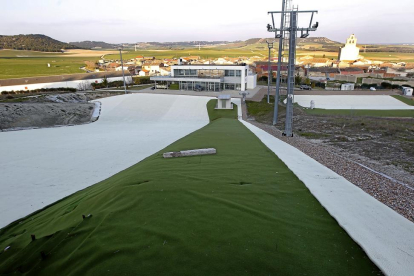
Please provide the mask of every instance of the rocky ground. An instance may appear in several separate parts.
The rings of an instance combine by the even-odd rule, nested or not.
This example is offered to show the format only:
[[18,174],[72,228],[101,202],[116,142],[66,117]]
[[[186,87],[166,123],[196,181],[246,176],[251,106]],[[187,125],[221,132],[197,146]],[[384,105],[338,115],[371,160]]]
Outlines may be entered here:
[[34,128],[43,128],[70,125],[76,125],[90,123],[95,104],[88,101],[106,97],[115,95],[118,93],[102,92],[95,93],[72,93],[50,94],[44,94],[25,96],[3,97],[0,101],[0,131],[20,130]]

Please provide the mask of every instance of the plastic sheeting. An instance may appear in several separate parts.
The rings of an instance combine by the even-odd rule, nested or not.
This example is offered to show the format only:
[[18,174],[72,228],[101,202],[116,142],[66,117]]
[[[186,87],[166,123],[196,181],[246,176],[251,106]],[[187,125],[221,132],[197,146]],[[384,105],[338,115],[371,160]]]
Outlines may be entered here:
[[391,110],[414,109],[414,106],[410,106],[390,96],[382,95],[375,96],[359,95],[334,95],[330,96],[322,95],[295,95],[294,100],[297,103],[301,106],[309,108],[313,100],[316,108],[321,109],[350,109],[373,110]]

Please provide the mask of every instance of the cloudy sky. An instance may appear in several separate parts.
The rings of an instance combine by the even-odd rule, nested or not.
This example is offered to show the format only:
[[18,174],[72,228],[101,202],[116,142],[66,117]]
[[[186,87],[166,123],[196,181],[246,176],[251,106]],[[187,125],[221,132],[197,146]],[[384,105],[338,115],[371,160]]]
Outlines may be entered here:
[[[280,10],[282,0],[261,0],[257,1],[223,0],[196,1],[192,0],[160,0],[154,1],[130,0],[1,0],[2,8],[0,19],[0,35],[31,34],[44,34],[65,42],[73,41],[92,40],[116,43],[125,42],[168,41],[221,40],[243,40],[256,37],[270,37],[266,30],[266,25],[271,21],[267,11]],[[295,0],[292,2],[302,10],[320,10],[316,18],[320,23],[320,29],[311,36],[324,36],[343,43],[350,34],[355,33],[360,43],[414,43],[414,0],[387,1],[383,0],[350,0],[344,1],[322,0]],[[302,17],[299,22],[306,24],[306,19]]]

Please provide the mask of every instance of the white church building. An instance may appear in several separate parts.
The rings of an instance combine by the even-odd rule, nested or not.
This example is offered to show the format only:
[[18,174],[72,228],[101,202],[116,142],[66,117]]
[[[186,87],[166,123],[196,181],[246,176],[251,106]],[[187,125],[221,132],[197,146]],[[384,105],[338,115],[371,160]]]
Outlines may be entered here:
[[357,39],[353,33],[347,40],[345,46],[340,48],[339,53],[339,61],[354,61],[359,59],[359,54],[360,50],[357,46]]

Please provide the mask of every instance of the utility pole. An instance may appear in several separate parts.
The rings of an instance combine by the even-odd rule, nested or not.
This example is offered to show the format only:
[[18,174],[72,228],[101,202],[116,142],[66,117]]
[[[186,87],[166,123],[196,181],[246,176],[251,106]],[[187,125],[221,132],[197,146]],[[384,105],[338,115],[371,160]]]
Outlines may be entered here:
[[270,42],[266,41],[266,42],[268,45],[269,52],[268,63],[268,86],[267,101],[268,105],[270,102],[270,91],[271,83],[273,76],[271,66],[271,50],[273,47],[273,42]]
[[121,66],[123,78],[124,88],[125,94],[127,94],[126,85],[124,70],[123,60],[122,53],[122,47],[117,48],[119,49],[121,61]]
[[[268,13],[271,14],[273,26],[269,24],[267,27],[269,32],[275,32],[276,34],[276,38],[281,38],[281,42],[283,39],[283,33],[288,32],[289,34],[289,47],[287,93],[287,110],[284,136],[293,137],[293,110],[295,78],[296,41],[297,32],[301,32],[301,38],[305,38],[309,36],[309,31],[316,31],[319,25],[319,23],[312,25],[314,14],[319,12],[315,10],[307,11],[292,10],[288,11],[285,10],[285,0],[283,0],[283,4],[282,11],[273,11]],[[311,15],[309,26],[304,28],[298,28],[298,15],[302,13],[307,13]],[[274,14],[281,14],[281,27],[276,29],[274,22]],[[290,17],[290,26],[284,26],[283,21],[288,14]],[[279,57],[278,64],[281,64],[281,49],[279,46]],[[278,95],[278,87],[280,90],[280,81],[279,86],[277,85],[276,92]],[[276,111],[276,107],[279,102],[275,102],[275,113]],[[279,65],[278,72],[279,73],[281,69]],[[273,116],[277,118],[277,113]]]

